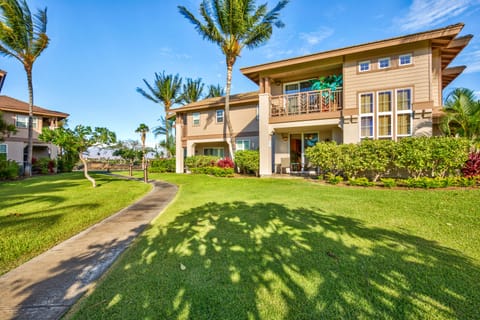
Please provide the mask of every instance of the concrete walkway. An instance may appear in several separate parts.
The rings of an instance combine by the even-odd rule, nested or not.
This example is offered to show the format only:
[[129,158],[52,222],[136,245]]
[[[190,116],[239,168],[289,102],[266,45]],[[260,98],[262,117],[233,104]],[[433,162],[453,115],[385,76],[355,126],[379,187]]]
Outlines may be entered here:
[[170,202],[175,197],[177,190],[176,186],[162,182],[152,182],[154,186],[152,191],[136,203],[126,208],[31,260],[15,269],[0,277],[0,319],[58,319],[87,291],[94,285],[96,280],[102,275],[115,260],[148,225]]

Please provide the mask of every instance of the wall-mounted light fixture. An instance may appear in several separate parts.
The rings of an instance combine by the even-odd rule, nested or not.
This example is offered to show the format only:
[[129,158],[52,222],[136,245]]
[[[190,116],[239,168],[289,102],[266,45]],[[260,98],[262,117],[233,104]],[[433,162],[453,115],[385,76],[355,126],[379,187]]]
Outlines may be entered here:
[[282,140],[286,142],[287,140],[288,142],[288,134],[286,133],[282,133]]

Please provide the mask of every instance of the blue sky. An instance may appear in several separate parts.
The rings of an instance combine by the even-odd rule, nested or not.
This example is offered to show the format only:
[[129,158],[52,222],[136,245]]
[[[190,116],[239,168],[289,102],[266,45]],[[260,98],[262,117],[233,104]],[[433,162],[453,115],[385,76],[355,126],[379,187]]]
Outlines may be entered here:
[[[27,0],[31,8],[48,8],[48,34],[51,39],[50,45],[34,64],[34,92],[36,105],[70,114],[70,127],[77,125],[104,126],[117,133],[119,139],[139,139],[134,131],[140,123],[146,123],[151,129],[159,124],[157,120],[162,114],[162,107],[144,98],[136,92],[136,87],[143,86],[142,78],[152,83],[155,72],[178,73],[181,77],[201,78],[207,84],[225,84],[225,62],[219,48],[201,38],[190,23],[178,13],[177,5],[183,5],[196,13],[201,0]],[[311,53],[353,45],[437,28],[460,22],[466,23],[461,35],[474,34],[471,44],[453,61],[452,65],[466,65],[468,69],[446,89],[445,94],[455,87],[468,87],[480,94],[480,0],[455,0],[371,1],[367,0],[333,1],[291,0],[280,16],[286,27],[275,30],[270,41],[255,50],[244,50],[234,67],[232,93],[257,90],[256,85],[241,74],[239,68]],[[17,60],[0,57],[0,69],[9,72],[1,94],[28,101],[25,71]],[[152,146],[159,141],[150,134],[146,142]],[[278,2],[268,0],[270,8]]]

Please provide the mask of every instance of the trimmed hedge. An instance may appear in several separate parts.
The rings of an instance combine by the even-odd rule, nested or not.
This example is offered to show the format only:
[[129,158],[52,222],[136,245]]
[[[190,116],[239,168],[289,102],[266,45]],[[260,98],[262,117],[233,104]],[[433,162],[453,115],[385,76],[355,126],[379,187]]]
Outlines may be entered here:
[[234,164],[232,160],[228,158],[222,159],[217,157],[211,156],[192,156],[185,159],[185,164],[189,171],[194,174],[206,174],[215,176],[220,177],[232,177],[234,174]]
[[158,159],[150,160],[148,164],[148,172],[151,173],[160,173],[171,172],[175,172],[176,168],[176,162],[175,158],[171,158],[167,159]]
[[253,150],[240,150],[235,153],[235,162],[239,171],[244,174],[254,173],[257,177],[259,172],[259,151]]
[[401,176],[417,179],[426,177],[439,178],[458,176],[468,157],[468,152],[470,145],[468,140],[462,138],[442,137],[406,137],[397,142],[389,140],[364,140],[358,144],[346,144],[338,145],[334,142],[322,142],[306,150],[306,155],[311,163],[319,168],[323,175],[332,174],[336,176],[341,175],[347,180],[361,178],[367,178],[375,182],[384,177]]

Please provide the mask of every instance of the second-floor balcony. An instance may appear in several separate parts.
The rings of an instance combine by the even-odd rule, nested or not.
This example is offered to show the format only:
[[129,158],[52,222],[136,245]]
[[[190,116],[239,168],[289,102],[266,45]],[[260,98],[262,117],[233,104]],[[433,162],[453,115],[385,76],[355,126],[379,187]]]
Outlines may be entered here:
[[270,99],[270,118],[274,118],[277,120],[290,118],[300,116],[303,118],[308,118],[308,114],[312,116],[317,115],[340,111],[343,107],[343,101],[342,88],[339,88],[334,91],[328,89],[326,90],[318,90],[273,96]]

